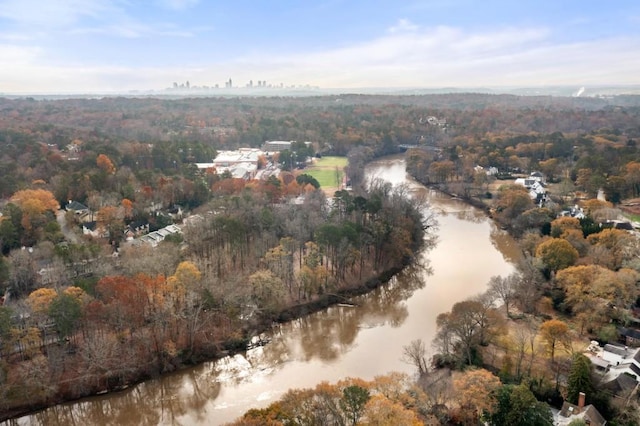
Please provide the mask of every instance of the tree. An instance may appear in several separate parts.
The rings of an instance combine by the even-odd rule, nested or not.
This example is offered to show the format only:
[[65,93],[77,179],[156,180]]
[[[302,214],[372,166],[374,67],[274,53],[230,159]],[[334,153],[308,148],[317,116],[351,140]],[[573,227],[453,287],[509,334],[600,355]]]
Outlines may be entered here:
[[354,385],[343,388],[343,396],[339,403],[341,408],[346,415],[350,423],[355,426],[362,415],[366,404],[370,398],[369,390],[360,386]]
[[582,324],[582,331],[585,327],[589,330],[593,330],[596,326],[605,324],[611,320],[610,306],[627,307],[637,298],[636,283],[640,276],[637,271],[628,269],[620,269],[618,273],[598,265],[581,265],[567,268],[559,271],[556,277],[556,284],[567,293],[565,301]]
[[513,220],[526,211],[534,207],[533,203],[526,188],[519,185],[512,185],[508,186],[502,187],[499,190],[495,206],[497,214],[497,219],[504,224],[511,224]]
[[49,316],[53,319],[61,340],[71,336],[77,325],[82,315],[82,307],[79,301],[69,294],[61,293],[50,304],[48,311]]
[[511,385],[504,385],[497,389],[496,394],[497,404],[493,407],[493,411],[488,413],[486,419],[490,425],[500,426],[504,425],[531,426],[553,426],[553,417],[549,406],[545,403],[537,401],[532,392],[523,384],[517,386]]
[[550,238],[540,243],[536,249],[536,255],[550,271],[556,272],[561,269],[568,267],[574,264],[579,257],[578,251],[567,241],[561,238]]
[[540,336],[546,343],[552,362],[554,359],[555,351],[558,343],[568,343],[569,331],[567,324],[560,320],[552,319],[544,322],[540,327]]
[[555,213],[547,208],[538,208],[537,207],[525,211],[512,221],[514,235],[518,236],[529,230],[535,231],[544,235],[548,234],[551,220],[555,217]]
[[54,299],[57,297],[57,293],[54,289],[46,288],[41,288],[30,293],[27,299],[27,303],[34,313],[44,315],[48,314],[49,308]]
[[424,342],[420,339],[411,341],[409,345],[403,346],[403,355],[402,359],[406,362],[413,365],[417,367],[420,375],[424,374],[428,372],[428,368],[426,360],[426,351]]
[[11,197],[11,201],[20,207],[23,211],[27,210],[28,213],[38,213],[40,214],[47,210],[55,213],[59,208],[59,204],[55,198],[54,194],[49,191],[42,189],[28,189],[26,190],[21,190],[17,192]]
[[321,188],[320,187],[320,185],[316,178],[308,174],[301,174],[297,176],[296,177],[296,182],[302,187],[303,187],[308,184],[312,185],[315,189]]
[[9,264],[3,255],[0,252],[0,294],[4,294],[7,286],[10,275]]
[[[53,219],[53,215],[59,208],[59,204],[52,192],[42,189],[29,189],[16,192],[11,198],[11,201],[19,207],[22,212],[21,224],[25,231],[23,244],[32,245],[39,239],[39,234],[41,230],[50,219]],[[51,213],[48,217],[46,213]]]
[[630,250],[636,240],[635,236],[623,230],[615,229],[605,229],[600,232],[592,234],[587,236],[587,240],[591,245],[591,250],[594,254],[592,257],[594,261],[610,269],[616,270],[620,268],[625,261],[629,260],[637,255]]
[[542,287],[545,282],[541,269],[542,265],[540,260],[534,257],[525,255],[518,265],[519,280],[515,284],[515,293],[514,298],[518,306],[523,312],[528,313],[536,312],[536,305],[542,293]]
[[198,268],[193,262],[189,261],[183,261],[178,265],[174,274],[172,277],[169,277],[169,281],[175,281],[175,283],[184,287],[192,287],[196,285],[200,280],[202,276],[201,272]]
[[507,316],[509,316],[509,307],[516,294],[516,288],[517,284],[521,278],[518,273],[514,273],[505,278],[498,276],[491,277],[489,283],[489,292],[493,293],[497,297],[501,299],[505,307]]
[[502,321],[499,314],[491,307],[490,298],[486,297],[485,299],[472,300],[468,300],[456,303],[452,308],[451,312],[442,314],[438,317],[438,332],[443,338],[446,337],[441,343],[445,343],[445,350],[448,350],[449,346],[459,344],[463,359],[470,365],[474,364],[474,357],[475,347],[480,344],[486,344],[497,334],[502,330]]
[[28,294],[36,285],[39,279],[38,273],[36,269],[37,265],[33,255],[29,250],[14,250],[9,254],[10,274],[8,284],[12,294],[16,296],[22,296]]
[[124,217],[128,219],[129,219],[134,216],[133,215],[133,202],[127,198],[123,198],[121,202],[121,206],[123,207],[124,213]]
[[577,405],[580,392],[583,392],[587,395],[593,395],[595,389],[592,380],[592,365],[590,360],[584,355],[580,353],[577,353],[573,355],[571,367],[567,381],[567,401]]
[[581,225],[579,219],[572,217],[560,217],[556,219],[551,222],[551,233],[550,235],[554,238],[559,238],[564,237],[566,231],[573,229],[577,230],[581,230]]
[[107,155],[103,154],[99,154],[96,160],[96,165],[103,171],[108,174],[114,174],[115,172],[115,167],[113,163],[109,157]]
[[485,369],[470,369],[466,371],[455,375],[453,381],[453,386],[456,393],[456,398],[465,415],[464,416],[471,424],[482,416],[483,413],[492,411],[496,401],[495,394],[500,385],[500,379]]
[[3,209],[0,221],[0,242],[2,250],[2,254],[7,255],[11,249],[18,248],[21,242],[21,237],[24,231],[22,224],[22,218],[23,214],[21,208],[17,205],[9,202]]
[[524,363],[527,352],[529,352],[529,371],[533,363],[535,347],[535,341],[536,331],[532,325],[528,321],[524,321],[522,324],[516,324],[513,328],[513,334],[510,342],[513,346],[516,352],[515,369],[515,376],[517,381],[520,381],[525,373],[524,372],[525,368]]
[[394,426],[399,425],[418,426],[423,424],[414,412],[406,408],[399,402],[394,402],[376,393],[367,403],[363,417],[365,424],[373,426]]
[[282,281],[279,277],[275,275],[269,270],[260,270],[250,275],[249,280],[252,290],[252,298],[259,308],[263,310],[268,315],[275,314],[282,305],[286,302],[286,290]]
[[0,340],[4,341],[9,338],[11,329],[12,322],[11,319],[12,313],[11,309],[5,306],[0,306]]

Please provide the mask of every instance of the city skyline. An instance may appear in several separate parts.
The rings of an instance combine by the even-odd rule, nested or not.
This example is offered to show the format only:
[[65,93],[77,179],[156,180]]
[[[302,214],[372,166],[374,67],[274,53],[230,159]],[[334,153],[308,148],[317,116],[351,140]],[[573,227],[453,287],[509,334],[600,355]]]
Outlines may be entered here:
[[545,0],[525,5],[504,0],[484,1],[481,6],[470,0],[440,0],[393,2],[386,0],[361,1],[327,0],[310,4],[288,0],[269,2],[249,1],[149,0],[135,3],[124,0],[0,0],[0,93],[121,93],[133,90],[164,90],[174,82],[190,81],[192,85],[215,87],[233,78],[236,87],[242,87],[250,81],[267,81],[275,87],[318,87],[328,89],[376,87],[403,88],[552,86],[637,85],[640,67],[640,4],[625,0],[608,5],[591,0],[558,2]]

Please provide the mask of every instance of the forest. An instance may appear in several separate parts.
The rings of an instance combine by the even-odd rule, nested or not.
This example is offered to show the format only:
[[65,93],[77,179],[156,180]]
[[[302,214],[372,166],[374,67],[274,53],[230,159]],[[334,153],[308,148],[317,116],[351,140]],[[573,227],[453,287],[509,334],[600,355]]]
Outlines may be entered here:
[[[130,383],[246,347],[249,338],[265,325],[325,306],[338,296],[367,290],[407,264],[433,227],[420,200],[409,197],[405,189],[363,180],[364,166],[370,159],[407,150],[408,171],[418,180],[485,207],[502,226],[518,238],[525,258],[514,277],[495,277],[485,299],[461,302],[439,320],[439,354],[433,366],[423,359],[420,343],[406,349],[421,374],[417,382],[398,377],[396,399],[383,402],[381,384],[356,381],[323,390],[342,411],[335,418],[355,425],[371,400],[379,411],[418,404],[398,395],[413,388],[446,368],[461,373],[460,379],[493,383],[486,394],[506,404],[561,397],[560,376],[568,375],[573,366],[567,335],[616,342],[615,324],[629,325],[638,296],[638,239],[623,230],[598,228],[595,223],[618,216],[640,190],[640,160],[636,142],[640,134],[640,97],[628,96],[606,98],[567,98],[469,94],[412,96],[325,96],[309,98],[200,98],[0,99],[0,195],[2,199],[0,283],[3,304],[0,308],[0,409],[4,418],[79,396],[120,388]],[[269,140],[310,141],[315,154],[348,156],[346,173],[354,189],[327,194],[291,170],[263,181],[247,180],[196,169],[196,162],[210,162],[220,150],[259,146]],[[463,424],[500,413],[487,405],[444,403],[423,404],[415,419]],[[513,176],[541,171],[554,189],[544,207],[537,204],[522,189],[506,184]],[[177,222],[184,230],[153,247],[126,244],[126,230],[143,223],[151,232]],[[531,320],[530,334],[548,343],[549,352],[537,360],[523,338],[508,341],[503,322]],[[103,235],[83,235],[77,211],[64,208],[74,202],[85,205]],[[482,351],[499,341],[511,364],[490,365]],[[588,213],[584,219],[556,216],[578,203]],[[599,402],[600,410],[621,420],[625,411]],[[546,361],[557,374],[552,377],[534,374]],[[507,312],[498,313],[487,300],[501,300]],[[501,378],[483,370],[468,370],[469,366],[494,368]],[[600,190],[607,194],[607,202],[593,200]],[[273,416],[270,412],[254,412],[252,416]],[[290,202],[303,195],[303,203]]]

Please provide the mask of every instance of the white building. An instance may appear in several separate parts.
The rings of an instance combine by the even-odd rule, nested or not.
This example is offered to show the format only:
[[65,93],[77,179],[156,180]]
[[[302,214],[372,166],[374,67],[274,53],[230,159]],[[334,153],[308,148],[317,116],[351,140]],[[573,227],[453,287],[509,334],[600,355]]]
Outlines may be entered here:
[[233,151],[223,151],[219,152],[216,158],[210,163],[196,163],[197,168],[201,170],[215,169],[217,174],[223,174],[226,170],[230,172],[232,176],[236,178],[251,179],[256,175],[260,159],[265,153],[257,148],[240,148],[239,150]]
[[518,185],[522,185],[529,190],[529,195],[531,199],[541,199],[546,194],[546,190],[544,187],[544,179],[542,175],[538,172],[532,172],[529,177],[525,178],[520,178],[516,179],[514,183]]
[[[291,145],[297,141],[285,141],[277,140],[275,141],[266,141],[263,145],[263,150],[266,152],[280,152],[286,150],[291,150]],[[311,146],[313,142],[305,141],[305,145]]]
[[607,344],[603,347],[599,347],[596,342],[592,343],[587,354],[596,370],[602,375],[602,382],[607,383],[617,379],[618,375],[625,374],[633,378],[640,383],[640,348],[630,348],[626,346]]

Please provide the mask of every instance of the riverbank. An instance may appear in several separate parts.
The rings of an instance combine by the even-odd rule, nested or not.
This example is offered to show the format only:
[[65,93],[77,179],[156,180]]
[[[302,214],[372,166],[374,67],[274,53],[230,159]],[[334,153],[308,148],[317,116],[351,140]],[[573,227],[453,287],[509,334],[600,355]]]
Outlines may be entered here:
[[[373,290],[364,290],[361,296],[348,296],[331,307],[276,326],[261,336],[268,344],[245,352],[237,349],[228,353],[236,354],[214,362],[205,362],[154,378],[129,389],[54,407],[18,421],[30,424],[85,424],[104,425],[113,424],[115,417],[122,426],[134,426],[143,421],[159,424],[173,418],[181,424],[204,425],[218,425],[233,421],[250,408],[264,407],[292,388],[312,388],[322,381],[336,382],[346,377],[359,377],[370,380],[393,371],[411,374],[414,368],[402,360],[403,346],[416,339],[431,342],[436,333],[436,317],[451,308],[454,303],[485,291],[487,282],[492,275],[508,275],[513,269],[508,252],[513,245],[506,234],[493,232],[494,227],[484,213],[471,208],[460,200],[442,196],[408,179],[403,157],[388,157],[372,162],[367,168],[366,173],[397,185],[407,184],[418,198],[424,198],[437,225],[437,238],[427,237],[426,247],[413,258],[404,259],[409,265],[393,276],[391,283],[385,285],[380,277],[368,284]],[[460,260],[471,247],[475,254],[466,260],[464,269],[460,267]],[[346,305],[345,300],[355,302],[356,306]]]
[[[246,351],[250,346],[253,337],[269,329],[274,322],[284,322],[307,315],[377,288],[403,269],[425,242],[421,225],[422,215],[416,204],[400,194],[378,205],[375,216],[367,217],[367,226],[383,221],[388,231],[373,243],[360,243],[355,232],[357,216],[352,221],[319,223],[327,237],[318,244],[331,254],[325,256],[317,247],[311,259],[304,259],[305,270],[286,286],[276,273],[286,269],[264,272],[265,265],[257,265],[255,269],[237,269],[238,285],[245,285],[245,292],[225,305],[224,292],[219,292],[213,271],[207,284],[200,283],[201,273],[193,262],[182,262],[172,277],[151,277],[141,274],[134,276],[105,276],[99,280],[81,310],[72,334],[54,344],[36,341],[25,346],[21,352],[3,360],[9,378],[0,383],[2,419],[12,418],[53,405],[86,397],[124,389],[136,384],[207,361]],[[343,231],[350,232],[348,244],[358,244],[349,253],[361,250],[362,256],[351,261],[338,256],[338,247],[345,244]],[[281,286],[280,301],[265,290],[275,288],[266,285]],[[278,306],[283,297],[291,305],[277,311],[271,307]],[[268,276],[269,281],[254,283],[251,279]],[[193,257],[212,253],[193,251]],[[234,221],[231,213],[228,218],[211,220]],[[294,256],[287,256],[288,261],[298,263]],[[363,227],[358,232],[375,232]],[[260,251],[254,258],[261,259],[264,254]],[[37,327],[30,327],[29,332],[38,332]],[[184,297],[189,290],[191,298]],[[217,250],[216,255],[227,253]]]
[[[173,368],[165,373],[175,373],[181,370],[206,362],[213,362],[229,356],[245,352],[254,346],[254,338],[268,331],[273,325],[274,321],[283,324],[312,314],[341,303],[351,303],[350,298],[368,293],[386,283],[407,266],[411,262],[411,258],[407,257],[401,266],[388,269],[376,277],[368,280],[361,285],[326,294],[310,302],[299,304],[285,308],[271,319],[263,321],[259,326],[237,331],[243,333],[241,337],[216,343],[215,345],[219,350],[207,356],[201,353],[197,357],[177,358],[172,361]],[[75,393],[71,396],[64,394],[53,396],[46,401],[27,404],[4,411],[0,415],[0,422],[29,414],[59,404],[77,401],[88,397],[120,392],[151,379],[156,379],[163,374],[150,372],[153,366],[144,366],[140,370],[138,375],[134,374],[117,381],[110,380],[106,375],[101,381],[106,386],[89,389],[80,394]]]

